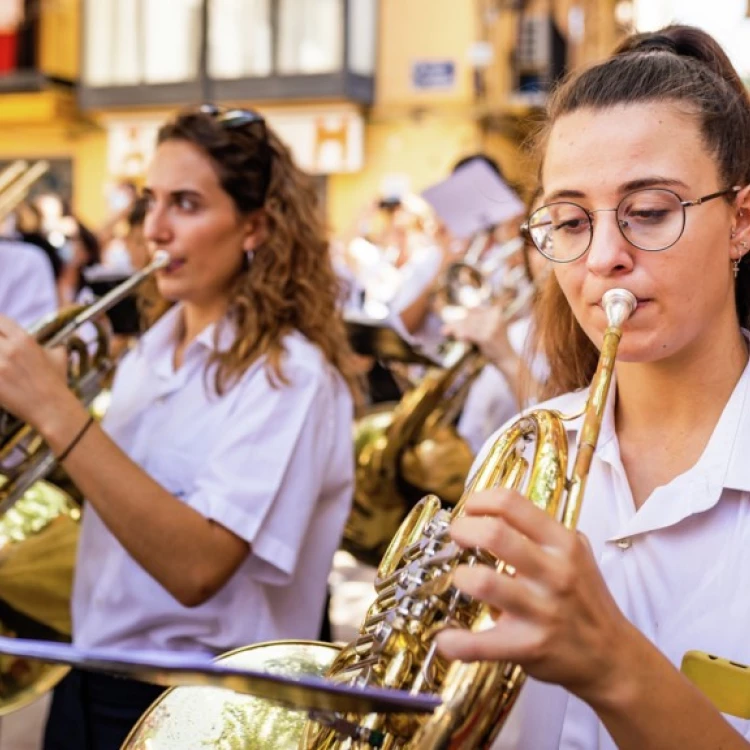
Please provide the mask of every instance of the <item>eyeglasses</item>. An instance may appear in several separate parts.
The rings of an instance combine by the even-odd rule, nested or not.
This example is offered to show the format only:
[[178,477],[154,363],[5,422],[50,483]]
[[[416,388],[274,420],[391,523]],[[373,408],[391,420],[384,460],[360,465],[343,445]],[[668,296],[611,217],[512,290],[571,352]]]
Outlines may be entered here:
[[567,263],[579,259],[588,251],[593,239],[594,214],[602,212],[615,212],[619,231],[630,244],[639,249],[653,252],[665,250],[677,243],[684,231],[686,219],[686,209],[729,194],[737,193],[741,188],[733,187],[690,201],[684,201],[673,191],[661,188],[649,188],[636,190],[625,195],[615,208],[590,210],[571,202],[555,202],[541,207],[534,211],[521,229],[528,234],[537,249],[549,260],[559,263]]
[[212,116],[216,122],[229,129],[239,128],[248,125],[254,125],[257,129],[257,135],[265,141],[267,137],[267,133],[265,119],[258,113],[252,110],[238,109],[227,109],[211,104],[205,104],[200,107],[200,113]]

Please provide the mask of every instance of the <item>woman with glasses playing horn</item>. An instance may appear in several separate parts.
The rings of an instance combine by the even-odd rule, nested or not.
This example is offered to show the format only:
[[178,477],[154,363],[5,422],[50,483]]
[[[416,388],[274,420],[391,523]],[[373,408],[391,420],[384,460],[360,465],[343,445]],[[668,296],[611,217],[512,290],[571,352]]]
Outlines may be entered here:
[[[502,613],[492,628],[476,633],[448,629],[437,638],[443,655],[462,660],[508,660],[521,664],[530,677],[494,747],[554,749],[747,748],[749,721],[723,715],[678,671],[684,654],[693,649],[749,664],[750,580],[750,368],[748,364],[750,301],[750,103],[740,79],[716,41],[700,30],[678,26],[628,39],[612,57],[563,83],[550,102],[541,160],[542,206],[532,213],[527,225],[537,249],[553,263],[553,273],[541,294],[536,324],[550,368],[551,407],[574,416],[584,404],[606,325],[600,302],[607,289],[626,288],[637,297],[637,308],[625,324],[614,374],[576,535],[513,491],[494,490],[475,495],[468,504],[469,515],[453,522],[452,538],[462,546],[486,548],[516,569],[512,578],[480,565],[458,570],[456,586]],[[580,417],[567,423],[571,452],[581,425]]]
[[[146,213],[144,231],[151,252],[166,250],[172,262],[156,276],[150,315],[162,314],[120,365],[103,428],[97,426],[47,363],[45,353],[18,327],[0,318],[0,403],[40,430],[86,498],[72,603],[75,646],[218,653],[258,641],[317,637],[323,613],[328,572],[349,511],[353,478],[351,438],[352,399],[343,370],[348,347],[344,329],[336,314],[337,286],[312,182],[293,164],[289,151],[254,112],[209,110],[183,113],[162,128],[145,184]],[[45,748],[119,748],[132,725],[160,691],[156,686],[73,672],[55,691],[45,737]]]

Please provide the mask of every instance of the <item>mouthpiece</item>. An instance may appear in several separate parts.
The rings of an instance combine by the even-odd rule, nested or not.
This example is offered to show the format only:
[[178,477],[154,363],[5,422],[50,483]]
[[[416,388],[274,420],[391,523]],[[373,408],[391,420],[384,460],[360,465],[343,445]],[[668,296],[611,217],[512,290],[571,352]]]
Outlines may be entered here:
[[154,254],[151,261],[150,265],[151,269],[156,270],[166,267],[170,261],[170,257],[168,252],[164,250],[157,250]]
[[611,289],[604,294],[602,300],[602,306],[606,314],[609,326],[613,326],[618,328],[622,326],[626,320],[630,317],[637,307],[637,299],[630,291],[623,289]]

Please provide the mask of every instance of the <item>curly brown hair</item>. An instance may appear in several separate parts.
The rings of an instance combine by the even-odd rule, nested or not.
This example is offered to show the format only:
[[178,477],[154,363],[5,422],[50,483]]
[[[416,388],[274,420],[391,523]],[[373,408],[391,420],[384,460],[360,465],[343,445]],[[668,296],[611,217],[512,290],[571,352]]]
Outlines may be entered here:
[[[351,353],[343,321],[338,309],[340,283],[333,268],[322,212],[313,179],[296,166],[288,149],[274,132],[261,120],[231,127],[223,124],[221,118],[203,111],[188,111],[179,114],[160,129],[157,144],[178,139],[196,145],[211,158],[222,187],[232,199],[241,217],[262,208],[267,222],[267,239],[254,252],[252,259],[238,276],[230,293],[229,313],[237,329],[235,340],[228,350],[221,351],[217,348],[207,366],[206,373],[215,365],[215,386],[217,393],[223,393],[258,358],[266,356],[266,372],[272,384],[286,383],[282,365],[284,336],[296,329],[319,348],[325,357],[343,376],[354,392],[356,385],[350,370]],[[171,304],[157,294],[155,283],[142,287],[141,309],[147,325],[154,322]]]

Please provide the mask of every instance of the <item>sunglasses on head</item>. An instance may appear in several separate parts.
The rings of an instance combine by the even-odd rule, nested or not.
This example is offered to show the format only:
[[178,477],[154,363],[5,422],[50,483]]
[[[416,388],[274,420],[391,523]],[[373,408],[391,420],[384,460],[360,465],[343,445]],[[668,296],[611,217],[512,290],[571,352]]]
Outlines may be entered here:
[[247,128],[242,132],[257,138],[265,148],[260,148],[255,158],[259,162],[263,177],[263,196],[267,192],[271,177],[271,164],[273,151],[269,142],[265,119],[256,111],[241,109],[229,109],[210,104],[204,104],[199,109],[200,113],[211,117],[222,127],[228,129]]
[[258,125],[262,133],[262,137],[266,139],[266,124],[264,118],[258,113],[252,110],[238,109],[228,109],[211,104],[205,104],[200,107],[200,113],[211,116],[216,122],[229,129],[239,128],[248,125]]

